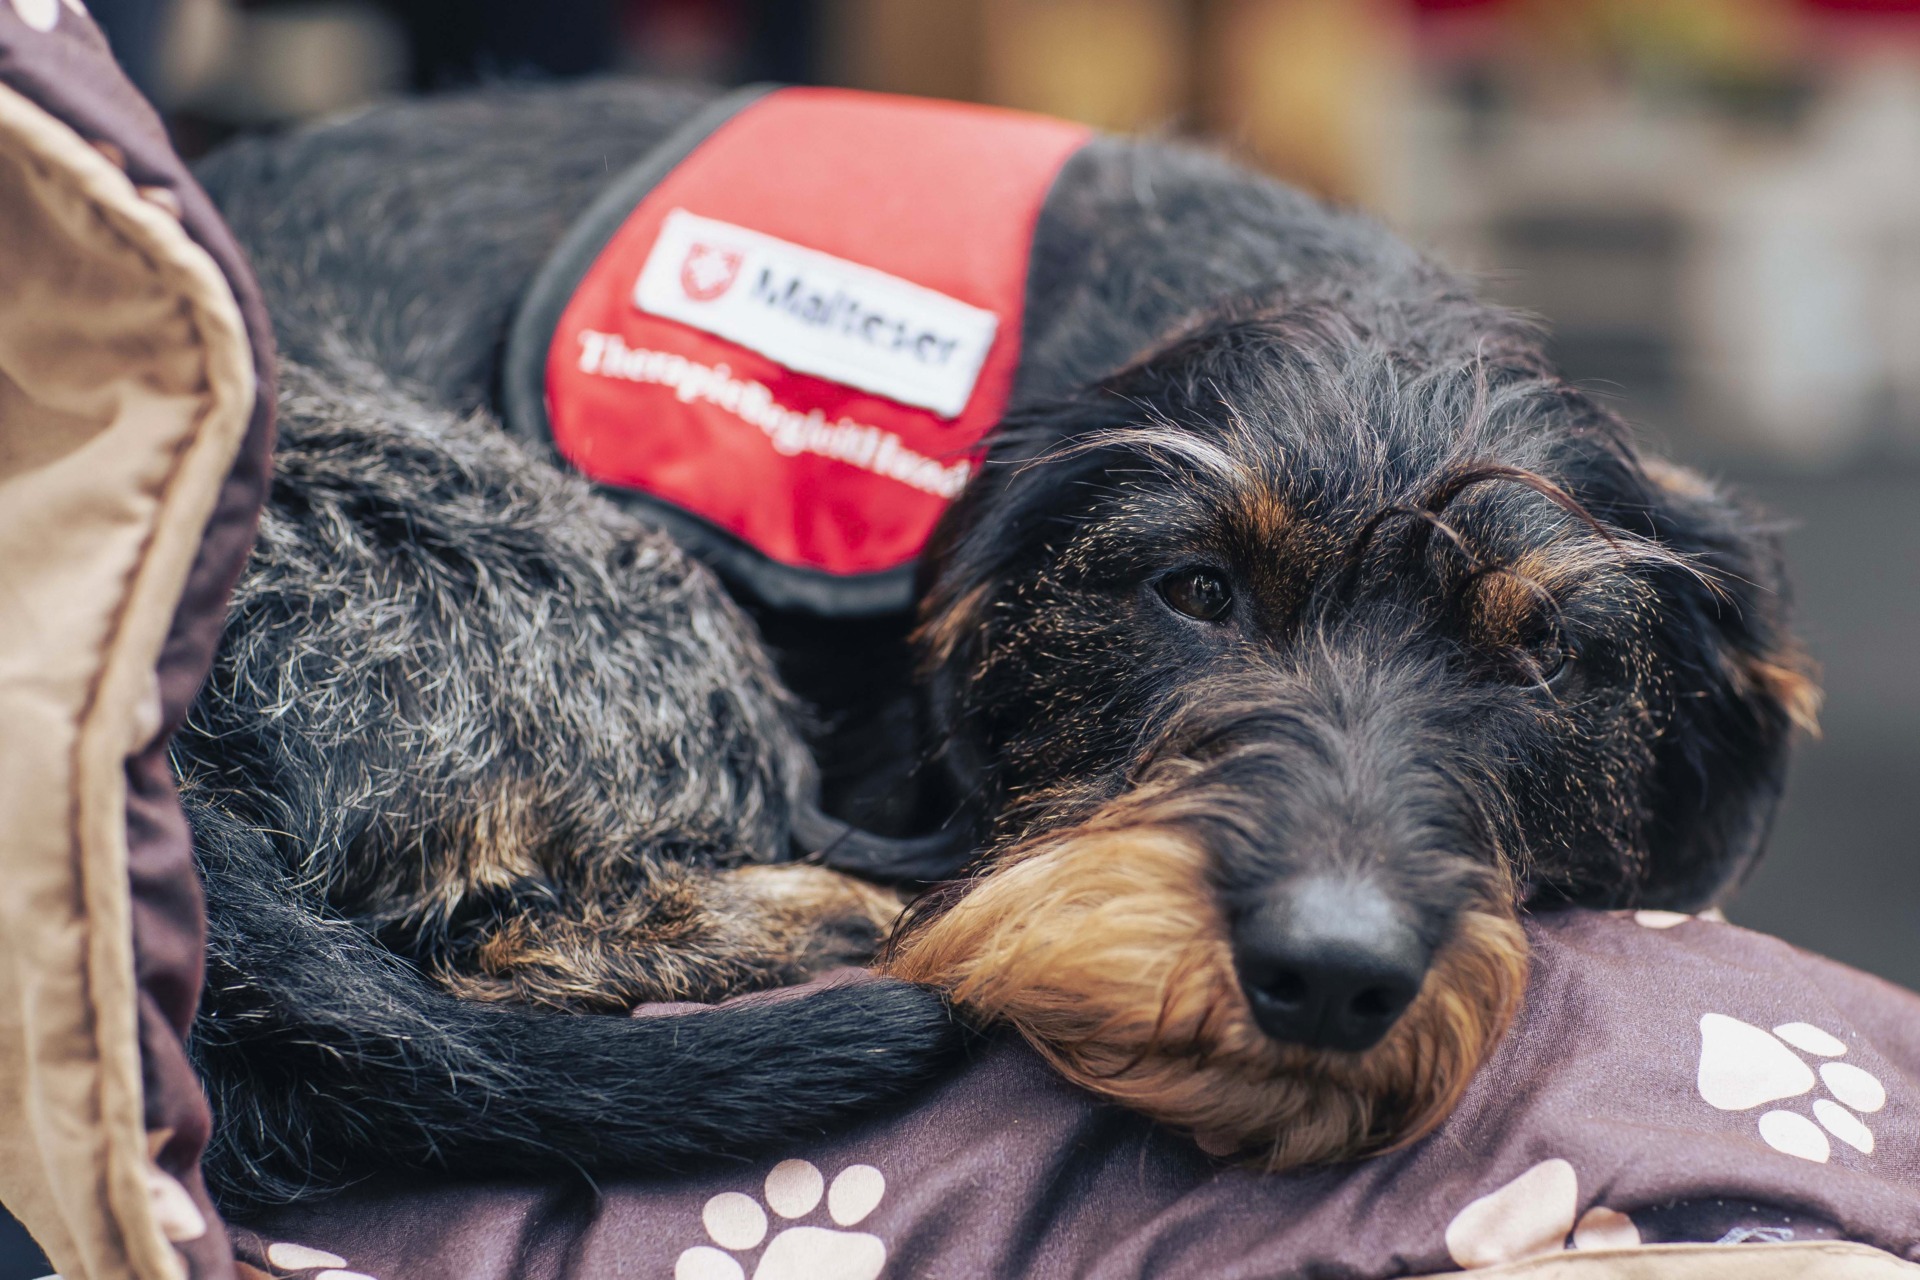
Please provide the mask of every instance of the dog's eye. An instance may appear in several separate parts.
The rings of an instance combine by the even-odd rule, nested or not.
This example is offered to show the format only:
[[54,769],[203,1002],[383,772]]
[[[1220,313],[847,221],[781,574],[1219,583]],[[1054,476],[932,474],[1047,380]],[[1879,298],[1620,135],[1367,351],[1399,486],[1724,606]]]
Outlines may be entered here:
[[1539,678],[1549,684],[1557,683],[1568,671],[1572,664],[1572,656],[1563,645],[1555,644],[1537,652],[1534,661]]
[[1174,572],[1161,580],[1158,589],[1168,605],[1178,612],[1201,621],[1218,621],[1227,614],[1233,604],[1233,594],[1227,582],[1216,573],[1202,569],[1185,569]]
[[1564,639],[1557,634],[1544,637],[1537,642],[1522,649],[1516,654],[1516,676],[1522,684],[1543,684],[1555,686],[1561,683],[1573,667],[1576,656]]

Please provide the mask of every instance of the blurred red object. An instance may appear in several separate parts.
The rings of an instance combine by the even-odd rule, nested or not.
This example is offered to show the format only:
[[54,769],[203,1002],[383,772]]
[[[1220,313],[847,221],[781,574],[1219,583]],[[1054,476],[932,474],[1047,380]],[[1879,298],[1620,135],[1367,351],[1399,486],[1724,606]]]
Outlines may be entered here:
[[1801,0],[1802,4],[1809,9],[1835,14],[1853,14],[1883,17],[1920,18],[1920,0]]

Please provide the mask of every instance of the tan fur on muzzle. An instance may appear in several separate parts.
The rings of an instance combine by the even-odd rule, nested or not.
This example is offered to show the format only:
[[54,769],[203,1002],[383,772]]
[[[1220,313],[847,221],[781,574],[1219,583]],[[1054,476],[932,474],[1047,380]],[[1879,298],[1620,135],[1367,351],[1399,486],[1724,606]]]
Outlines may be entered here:
[[1511,914],[1494,907],[1466,912],[1438,954],[1415,1001],[1378,1046],[1356,1054],[1276,1044],[1258,1028],[1236,978],[1223,917],[1208,879],[1206,853],[1171,826],[1097,820],[1006,855],[951,908],[911,925],[897,940],[886,970],[900,977],[941,987],[975,1016],[1012,1025],[1064,1075],[1088,1089],[1195,1134],[1210,1151],[1231,1151],[1267,1170],[1345,1159],[1411,1142],[1439,1125],[1505,1030],[1520,1001],[1527,969],[1526,939]]

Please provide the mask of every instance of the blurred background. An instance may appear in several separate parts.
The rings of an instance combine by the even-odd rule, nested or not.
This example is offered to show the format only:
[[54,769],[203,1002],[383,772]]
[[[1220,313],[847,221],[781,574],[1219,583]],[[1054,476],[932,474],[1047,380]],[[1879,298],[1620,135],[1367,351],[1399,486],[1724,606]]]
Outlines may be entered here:
[[[1745,487],[1781,519],[1798,588],[1800,627],[1825,672],[1825,736],[1800,750],[1769,858],[1727,910],[1733,919],[1920,988],[1920,0],[538,0],[90,0],[122,60],[167,116],[181,150],[192,156],[241,131],[281,128],[380,99],[507,78],[612,74],[836,84],[999,103],[1126,129],[1204,139],[1324,195],[1371,210],[1502,299],[1545,318],[1564,369],[1608,396],[1659,448]],[[39,1273],[9,1270],[0,1221],[0,1280]]]

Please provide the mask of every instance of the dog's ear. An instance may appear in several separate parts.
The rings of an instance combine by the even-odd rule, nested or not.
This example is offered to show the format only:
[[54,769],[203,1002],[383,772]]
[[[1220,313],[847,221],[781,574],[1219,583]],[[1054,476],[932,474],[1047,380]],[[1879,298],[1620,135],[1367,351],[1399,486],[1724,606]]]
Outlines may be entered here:
[[1126,426],[1139,409],[1136,403],[1100,386],[1064,399],[1033,406],[1010,418],[996,431],[991,455],[937,524],[919,564],[918,623],[913,638],[933,734],[957,791],[988,812],[994,807],[995,752],[990,744],[992,724],[1031,709],[998,702],[990,693],[1007,682],[988,679],[993,664],[1009,655],[1009,629],[1017,627],[1018,600],[1027,583],[1050,558],[1049,548],[1074,527],[1074,517],[1117,456],[1116,449],[1066,447],[1070,442]]
[[1786,583],[1778,535],[1755,514],[1696,472],[1650,458],[1636,468],[1645,488],[1641,519],[1623,521],[1686,557],[1703,575],[1674,570],[1661,583],[1661,643],[1672,684],[1664,701],[1669,712],[1658,750],[1654,800],[1648,828],[1650,858],[1637,895],[1640,904],[1694,910],[1710,904],[1741,877],[1763,850],[1785,777],[1789,743],[1795,726],[1815,733],[1820,696],[1809,661],[1788,629]]
[[992,644],[997,598],[1015,578],[1015,567],[1031,550],[1037,520],[1051,488],[1044,468],[1026,472],[1019,464],[1019,455],[1005,451],[980,471],[938,522],[919,564],[917,625],[911,637],[931,719],[931,732],[958,793],[982,803],[991,761],[975,739],[976,717],[967,713],[970,696],[977,693]]

